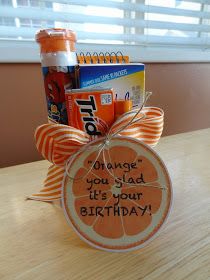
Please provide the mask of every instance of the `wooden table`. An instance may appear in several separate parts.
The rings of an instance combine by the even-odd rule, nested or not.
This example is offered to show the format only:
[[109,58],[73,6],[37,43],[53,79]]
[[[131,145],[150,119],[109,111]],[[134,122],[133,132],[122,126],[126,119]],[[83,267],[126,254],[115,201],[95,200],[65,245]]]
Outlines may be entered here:
[[178,280],[182,279],[197,280],[205,280],[210,279],[210,129],[166,137],[162,138],[156,150],[165,162],[167,166],[172,179],[174,194],[174,201],[170,216],[157,237],[145,247],[137,251],[126,253],[112,253],[99,251],[90,247],[83,242],[79,238],[67,224],[61,208],[50,203],[23,200],[26,196],[38,190],[40,185],[46,174],[48,162],[42,161],[6,168],[0,170],[0,196],[1,200],[0,215],[0,279],[53,280],[65,279],[70,280],[79,279],[98,280],[139,279],[150,280],[157,279]]

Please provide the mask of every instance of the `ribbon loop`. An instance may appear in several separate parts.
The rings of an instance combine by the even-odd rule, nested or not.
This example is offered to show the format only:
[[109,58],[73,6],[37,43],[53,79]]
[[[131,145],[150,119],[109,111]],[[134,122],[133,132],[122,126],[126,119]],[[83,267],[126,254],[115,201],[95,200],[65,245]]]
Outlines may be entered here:
[[[58,124],[45,124],[38,127],[35,132],[35,138],[36,144],[38,151],[42,154],[44,158],[58,166],[64,166],[66,161],[69,157],[75,153],[83,146],[91,141],[91,139],[89,135],[83,131],[69,126]],[[136,115],[137,109],[123,115],[120,119],[115,122],[108,133],[105,141],[108,143],[114,135],[128,136],[133,137],[153,147],[157,144],[161,136],[163,128],[163,119],[164,115],[163,111],[159,108],[155,107],[144,107],[138,115]],[[129,124],[129,123],[134,117],[135,115],[137,118]]]
[[80,130],[66,125],[56,124],[45,124],[38,127],[35,132],[35,139],[37,148],[44,158],[58,166],[64,166],[67,159],[72,155],[82,146],[90,142],[90,136],[86,133]]

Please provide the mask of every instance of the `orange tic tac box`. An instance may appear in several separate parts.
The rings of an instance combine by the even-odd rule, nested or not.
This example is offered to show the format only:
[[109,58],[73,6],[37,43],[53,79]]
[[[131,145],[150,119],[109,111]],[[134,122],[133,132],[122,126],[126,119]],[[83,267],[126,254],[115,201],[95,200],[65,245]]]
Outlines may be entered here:
[[102,136],[106,133],[113,123],[114,121],[114,112],[113,89],[84,89],[79,89],[67,90],[66,95],[66,106],[68,117],[68,123],[69,125],[84,131],[91,136],[95,138]]

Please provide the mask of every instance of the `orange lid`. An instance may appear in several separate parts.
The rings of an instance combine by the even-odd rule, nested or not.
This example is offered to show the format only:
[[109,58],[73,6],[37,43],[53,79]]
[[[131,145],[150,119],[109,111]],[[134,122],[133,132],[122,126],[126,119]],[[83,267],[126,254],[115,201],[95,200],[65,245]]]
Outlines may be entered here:
[[75,49],[76,35],[74,31],[68,29],[56,28],[53,28],[49,29],[44,29],[37,32],[35,37],[36,41],[40,44],[41,50],[41,52],[46,52],[67,51],[75,51]]
[[37,32],[35,37],[37,42],[41,42],[43,38],[44,39],[57,39],[70,40],[76,42],[76,35],[74,31],[68,29],[58,28],[52,28],[50,29],[43,29]]

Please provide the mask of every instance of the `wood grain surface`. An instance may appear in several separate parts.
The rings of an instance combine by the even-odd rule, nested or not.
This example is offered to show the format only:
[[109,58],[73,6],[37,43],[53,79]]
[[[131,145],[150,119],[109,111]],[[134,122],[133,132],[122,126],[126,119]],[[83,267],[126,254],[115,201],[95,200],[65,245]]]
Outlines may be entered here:
[[56,204],[25,200],[26,196],[38,190],[45,176],[49,163],[45,161],[40,161],[22,165],[0,169],[0,280],[10,279],[33,280],[75,280],[79,279],[102,280],[119,280],[123,279],[134,280],[140,279],[149,280],[179,280],[183,279],[192,280],[205,280],[210,279],[210,129],[206,129],[189,133],[181,134],[162,138],[156,150],[164,161],[169,171],[172,180],[174,195],[171,213],[166,223],[160,231],[158,236],[145,247],[136,251],[125,253],[112,253],[100,251],[90,247],[83,242],[67,224],[61,208]]

